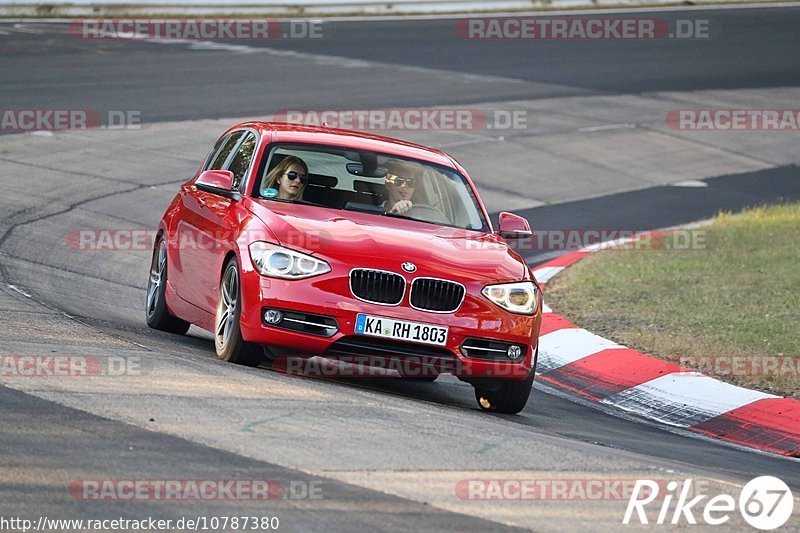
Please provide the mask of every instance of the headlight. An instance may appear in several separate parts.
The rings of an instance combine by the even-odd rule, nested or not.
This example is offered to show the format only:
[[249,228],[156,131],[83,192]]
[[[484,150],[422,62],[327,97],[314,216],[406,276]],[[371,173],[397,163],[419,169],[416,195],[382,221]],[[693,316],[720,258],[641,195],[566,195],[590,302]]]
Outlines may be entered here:
[[536,312],[538,305],[537,287],[532,281],[521,282],[486,286],[482,291],[482,294],[497,305],[513,313],[530,315]]
[[302,279],[326,273],[331,270],[329,264],[313,257],[284,247],[264,242],[253,242],[249,247],[251,258],[258,271],[265,276],[287,279]]

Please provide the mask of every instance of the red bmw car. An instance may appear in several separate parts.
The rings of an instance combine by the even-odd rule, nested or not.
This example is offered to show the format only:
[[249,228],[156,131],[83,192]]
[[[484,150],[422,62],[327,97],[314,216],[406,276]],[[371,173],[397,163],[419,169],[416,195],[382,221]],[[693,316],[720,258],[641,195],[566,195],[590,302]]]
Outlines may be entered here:
[[146,317],[150,327],[183,335],[192,323],[213,333],[218,356],[223,360],[251,366],[285,357],[319,356],[379,366],[394,360],[401,376],[429,380],[446,371],[473,385],[481,408],[506,413],[518,413],[527,403],[535,372],[542,303],[539,287],[523,259],[505,241],[531,232],[526,219],[502,212],[495,231],[467,172],[444,152],[398,140],[344,130],[252,121],[231,128],[218,141],[195,176],[183,185],[159,224],[147,288]]

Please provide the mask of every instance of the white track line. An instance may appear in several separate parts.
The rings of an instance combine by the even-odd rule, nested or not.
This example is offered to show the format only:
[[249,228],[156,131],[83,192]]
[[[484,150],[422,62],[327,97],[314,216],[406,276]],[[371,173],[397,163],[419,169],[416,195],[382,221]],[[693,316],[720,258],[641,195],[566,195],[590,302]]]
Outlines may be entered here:
[[606,349],[620,348],[624,347],[612,341],[601,337],[581,328],[566,328],[549,333],[540,337],[539,342],[539,355],[538,364],[540,373],[550,371]]
[[773,395],[736,386],[693,372],[684,372],[665,375],[621,392],[604,399],[602,403],[644,416],[673,426],[688,427],[761,399],[778,397]]
[[553,266],[551,267],[546,267],[540,268],[533,270],[533,274],[536,280],[540,283],[547,283],[551,279],[562,271],[563,271],[565,267],[559,266]]

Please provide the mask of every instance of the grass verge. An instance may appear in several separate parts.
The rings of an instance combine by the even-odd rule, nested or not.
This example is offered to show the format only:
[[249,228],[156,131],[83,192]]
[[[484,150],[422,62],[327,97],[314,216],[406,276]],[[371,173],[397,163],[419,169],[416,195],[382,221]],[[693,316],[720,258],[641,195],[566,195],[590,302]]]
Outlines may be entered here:
[[640,351],[742,386],[785,396],[800,397],[800,203],[750,209],[739,214],[721,213],[709,226],[680,232],[667,238],[628,249],[611,249],[593,254],[555,278],[545,289],[545,300],[554,310],[593,332]]

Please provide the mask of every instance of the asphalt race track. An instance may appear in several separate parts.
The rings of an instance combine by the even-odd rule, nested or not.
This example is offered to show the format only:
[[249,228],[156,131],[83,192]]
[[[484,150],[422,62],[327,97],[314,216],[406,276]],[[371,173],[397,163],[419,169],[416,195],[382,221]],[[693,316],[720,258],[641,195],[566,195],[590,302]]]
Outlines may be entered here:
[[[272,54],[242,53],[243,57],[186,50],[187,46],[77,39],[64,32],[59,34],[35,24],[26,25],[27,32],[11,32],[2,44],[3,106],[23,109],[46,103],[54,109],[80,105],[96,109],[139,109],[147,122],[204,118],[253,116],[284,109],[322,109],[449,105],[487,101],[587,95],[630,94],[645,92],[784,87],[800,84],[800,60],[793,50],[800,11],[794,7],[777,10],[693,11],[691,17],[709,19],[711,38],[674,41],[595,41],[590,44],[574,41],[468,41],[455,36],[453,19],[395,21],[331,22],[323,27],[323,38],[246,42],[250,48],[268,48]],[[330,58],[370,61],[415,69],[394,69],[392,78],[365,76],[351,65]],[[275,62],[278,53],[290,51],[329,59],[311,67],[299,57],[290,70]],[[429,79],[438,71],[480,77],[467,84],[454,77],[446,87]],[[670,22],[685,16],[675,11],[652,15]]]
[[[525,410],[517,416],[491,416],[477,410],[471,387],[447,375],[432,383],[408,383],[390,379],[330,380],[298,377],[218,362],[210,335],[193,327],[185,338],[152,331],[144,323],[143,301],[150,256],[148,250],[84,251],[69,243],[76,229],[153,229],[180,184],[191,176],[219,134],[238,120],[294,109],[447,108],[525,113],[526,126],[501,132],[483,127],[465,131],[380,131],[445,149],[468,168],[491,212],[514,209],[538,227],[552,229],[652,229],[703,220],[720,210],[800,198],[800,138],[796,132],[697,132],[674,130],[664,119],[671,110],[685,108],[795,108],[800,94],[799,7],[670,11],[647,14],[669,21],[685,18],[710,20],[709,39],[637,41],[466,41],[454,35],[454,19],[326,21],[323,38],[237,43],[82,40],[70,35],[64,23],[0,22],[0,109],[76,109],[136,111],[141,128],[0,134],[0,355],[78,355],[135,365],[119,375],[61,379],[0,376],[0,517],[172,519],[234,515],[279,517],[281,528],[295,531],[500,530],[518,528],[549,531],[619,529],[627,500],[472,501],[457,496],[458,481],[470,479],[691,479],[703,482],[710,494],[732,492],[760,474],[780,477],[800,496],[799,462],[721,444],[587,404],[572,394],[537,384]],[[85,480],[278,480],[285,495],[270,501],[91,501],[70,494],[70,483]],[[536,248],[523,253],[533,264],[560,251]],[[783,530],[800,530],[796,515]],[[745,530],[741,516],[728,525]]]

